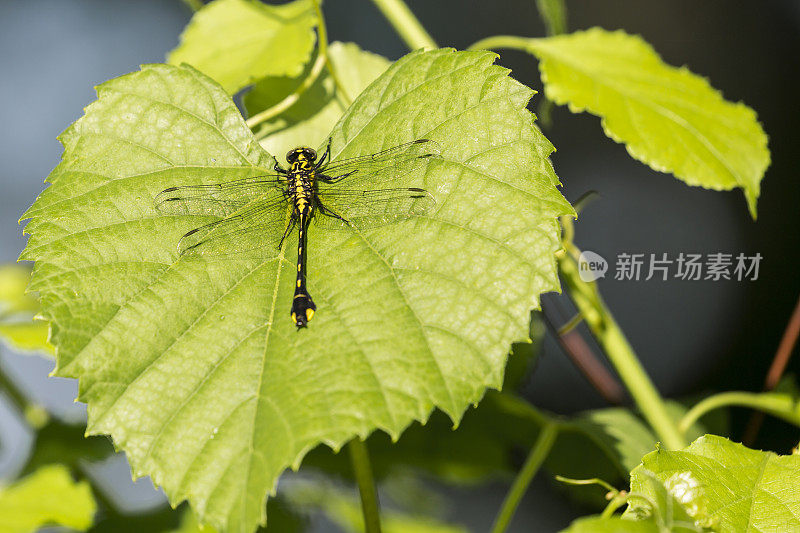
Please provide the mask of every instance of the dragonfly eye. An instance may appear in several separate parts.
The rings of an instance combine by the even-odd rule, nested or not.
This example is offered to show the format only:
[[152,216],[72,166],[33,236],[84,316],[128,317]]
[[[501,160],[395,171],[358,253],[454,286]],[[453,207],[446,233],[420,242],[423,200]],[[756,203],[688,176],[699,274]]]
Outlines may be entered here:
[[316,151],[310,148],[306,147],[298,148],[292,150],[287,153],[286,159],[289,164],[295,163],[301,156],[305,159],[311,161],[315,161],[317,156]]

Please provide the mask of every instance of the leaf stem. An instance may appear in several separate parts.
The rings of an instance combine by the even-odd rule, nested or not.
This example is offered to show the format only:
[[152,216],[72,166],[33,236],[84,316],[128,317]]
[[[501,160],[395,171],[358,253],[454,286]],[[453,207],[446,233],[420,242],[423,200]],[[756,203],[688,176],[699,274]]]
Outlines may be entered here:
[[5,392],[10,399],[24,415],[31,406],[31,403],[28,398],[7,374],[0,363],[0,391]]
[[354,474],[359,490],[361,500],[364,523],[366,533],[380,533],[381,529],[378,496],[376,486],[374,482],[367,446],[360,438],[355,437],[347,445],[349,451]]
[[795,425],[800,426],[800,413],[794,400],[790,399],[785,400],[773,394],[765,393],[756,393],[736,391],[731,391],[712,395],[699,402],[690,409],[681,420],[678,427],[681,432],[686,432],[696,421],[709,412],[722,407],[737,406],[747,407],[773,415]]
[[437,44],[408,7],[402,0],[372,0],[408,47],[411,51],[421,48],[431,49],[438,48]]
[[205,4],[204,4],[202,0],[182,0],[184,4],[188,6],[193,12],[196,12],[203,8]]
[[[580,250],[569,240],[563,240],[566,252],[558,255],[559,269],[578,310],[582,314],[587,325],[600,344],[646,420],[667,448],[678,449],[685,447],[686,443],[676,424],[667,412],[665,403],[642,366],[613,316],[602,299],[594,282],[586,282],[580,279],[577,260]],[[568,217],[562,217],[562,223],[567,227],[572,227],[572,220]]]
[[492,529],[492,533],[503,533],[509,525],[521,500],[532,480],[552,448],[558,434],[558,425],[553,422],[547,422],[542,428],[523,466],[517,475],[503,502]]

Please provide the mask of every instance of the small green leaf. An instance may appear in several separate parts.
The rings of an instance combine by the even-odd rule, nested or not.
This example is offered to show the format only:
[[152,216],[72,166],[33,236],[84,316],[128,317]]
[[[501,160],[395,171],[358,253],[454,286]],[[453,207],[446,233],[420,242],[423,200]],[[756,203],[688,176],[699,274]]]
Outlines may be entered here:
[[181,44],[169,54],[168,61],[172,64],[188,63],[213,78],[232,94],[255,81],[267,76],[298,76],[311,55],[316,38],[313,30],[318,22],[311,0],[297,0],[281,5],[268,5],[256,0],[215,0],[196,13],[181,36]]
[[30,314],[35,314],[39,309],[39,304],[37,298],[26,292],[27,287],[29,283],[31,274],[31,269],[27,266],[12,263],[10,264],[0,264],[0,318],[23,313]]
[[650,501],[632,498],[626,516],[648,516],[653,513],[651,502],[664,502],[664,491],[674,498],[698,525],[722,531],[794,531],[800,529],[800,501],[797,490],[797,481],[800,477],[800,456],[779,456],[773,453],[753,450],[719,436],[707,435],[698,439],[682,451],[656,450],[643,457],[642,464],[631,473],[631,492],[647,495]]
[[568,104],[572,112],[588,111],[601,117],[604,132],[614,140],[625,144],[630,155],[656,170],[671,173],[688,184],[718,190],[743,189],[751,215],[755,218],[761,180],[770,162],[766,136],[752,109],[743,104],[726,101],[706,80],[692,73],[686,67],[676,68],[663,63],[652,47],[639,37],[619,31],[611,32],[594,28],[561,36],[528,40],[528,50],[540,59],[540,67],[547,97],[559,104]]
[[54,349],[48,342],[49,324],[42,321],[32,321],[5,323],[0,323],[0,338],[6,341],[11,347],[19,350],[34,351],[43,351],[51,355]]
[[[283,155],[290,149],[303,144],[317,146],[324,143],[328,134],[344,112],[344,107],[337,99],[333,80],[326,69],[313,85],[299,97],[296,103],[278,116],[259,125],[256,135],[269,153]],[[328,48],[328,55],[341,80],[348,97],[354,99],[373,81],[390,66],[390,62],[386,58],[360,49],[356,44],[335,42]],[[269,77],[260,81],[246,94],[244,101],[248,114],[252,116],[276,104],[296,90],[308,73],[306,68],[305,74],[295,78],[283,77]]]
[[43,314],[51,321],[59,376],[80,378],[80,400],[88,403],[89,434],[108,433],[127,454],[137,477],[148,473],[174,504],[188,498],[203,522],[228,531],[247,532],[266,519],[264,502],[285,467],[298,467],[306,452],[321,443],[337,448],[356,435],[365,436],[379,427],[395,438],[414,420],[425,421],[436,405],[456,421],[468,406],[479,401],[488,387],[499,388],[510,343],[527,337],[529,313],[541,292],[558,289],[554,252],[560,248],[557,216],[574,213],[557,189],[558,181],[547,158],[552,150],[525,107],[533,91],[510,78],[491,53],[438,50],[411,54],[400,60],[362,93],[332,131],[333,160],[364,155],[417,138],[433,138],[444,148],[419,177],[437,201],[436,213],[364,232],[310,230],[309,287],[319,306],[311,327],[298,333],[288,316],[296,278],[286,250],[298,243],[294,233],[281,250],[263,249],[234,258],[177,257],[176,245],[181,235],[215,216],[157,216],[153,196],[169,186],[225,181],[270,173],[275,160],[259,146],[223,88],[189,66],[152,65],[102,85],[85,115],[61,136],[65,151],[62,163],[49,175],[50,186],[27,212],[29,241],[23,258],[37,260],[32,286],[42,294]]
[[[648,425],[636,411],[624,408],[606,408],[577,414],[562,430],[546,464],[547,469],[555,474],[578,479],[599,477],[619,486],[627,483],[630,471],[640,464],[642,456],[652,450],[659,440]],[[564,487],[571,497],[589,506],[599,508],[605,507],[606,503],[600,492],[578,487]],[[709,423],[716,422],[715,428],[723,424],[710,418],[703,424],[696,423],[687,430],[687,438],[695,438],[710,431]],[[686,407],[676,402],[667,402],[667,410],[676,422],[686,413]]]
[[96,506],[90,487],[86,482],[74,482],[71,477],[67,468],[59,465],[52,465],[41,468],[32,474],[7,487],[0,487],[0,533],[31,533],[46,525],[58,525],[81,531],[87,530],[92,524]]
[[672,477],[665,482],[660,479],[652,472],[641,465],[631,473],[631,491],[628,501],[629,505],[622,517],[634,520],[654,521],[667,531],[703,531],[716,524],[706,513],[708,500],[701,488],[695,486],[688,476],[680,474]]
[[37,298],[26,291],[31,275],[30,267],[14,264],[0,265],[0,340],[4,341],[15,349],[45,352],[49,354],[53,354],[53,347],[48,343],[49,325],[46,321],[33,319],[39,312],[39,303]]
[[33,449],[24,468],[24,472],[30,473],[45,465],[57,462],[71,468],[77,468],[81,461],[99,461],[114,453],[114,449],[108,437],[102,436],[84,437],[85,427],[81,425],[63,423],[50,416],[48,421],[36,431]]

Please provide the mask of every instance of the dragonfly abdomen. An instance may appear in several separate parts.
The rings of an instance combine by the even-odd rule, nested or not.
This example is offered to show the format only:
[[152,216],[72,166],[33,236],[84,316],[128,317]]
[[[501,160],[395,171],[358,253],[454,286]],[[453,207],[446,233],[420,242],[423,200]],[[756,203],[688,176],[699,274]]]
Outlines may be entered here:
[[310,219],[309,208],[307,207],[299,216],[298,252],[296,284],[291,311],[291,318],[298,328],[305,327],[313,317],[316,307],[306,287],[306,277],[305,273],[306,265],[306,255],[307,231]]

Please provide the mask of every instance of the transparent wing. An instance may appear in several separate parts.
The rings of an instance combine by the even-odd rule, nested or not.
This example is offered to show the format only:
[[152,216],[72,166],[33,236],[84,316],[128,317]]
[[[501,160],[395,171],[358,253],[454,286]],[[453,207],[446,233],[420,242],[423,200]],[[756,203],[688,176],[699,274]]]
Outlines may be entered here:
[[320,199],[323,208],[316,213],[315,222],[318,226],[334,229],[341,229],[350,225],[363,228],[386,224],[416,216],[421,216],[431,213],[435,205],[435,199],[423,188],[407,187],[399,188],[357,191],[343,190],[331,191]]
[[360,188],[367,189],[369,186],[361,187],[362,182],[366,185],[374,184],[377,173],[384,179],[390,179],[393,175],[406,174],[412,170],[426,164],[430,159],[439,157],[441,150],[439,144],[429,139],[419,139],[414,141],[400,145],[369,155],[332,162],[320,169],[320,173],[339,182],[346,182],[349,189]]
[[429,213],[435,205],[434,199],[424,188],[411,186],[419,183],[419,176],[414,172],[423,169],[431,160],[439,157],[439,144],[427,139],[420,139],[367,156],[331,163],[321,171],[323,175],[334,179],[332,183],[318,182],[320,201],[323,207],[315,216],[316,224],[334,229],[347,227],[347,223],[360,227],[375,226]]
[[167,188],[155,197],[155,208],[163,214],[212,215],[222,217],[228,216],[243,208],[248,204],[256,200],[271,201],[279,196],[283,196],[285,179],[280,174],[251,177],[228,182],[205,185],[196,185],[173,187]]
[[261,248],[275,249],[284,234],[289,205],[282,195],[267,201],[258,201],[241,211],[227,218],[210,223],[190,231],[181,238],[178,247],[179,254],[216,256],[231,255]]

